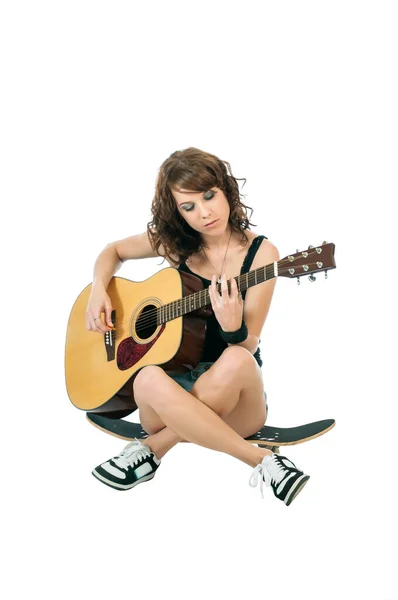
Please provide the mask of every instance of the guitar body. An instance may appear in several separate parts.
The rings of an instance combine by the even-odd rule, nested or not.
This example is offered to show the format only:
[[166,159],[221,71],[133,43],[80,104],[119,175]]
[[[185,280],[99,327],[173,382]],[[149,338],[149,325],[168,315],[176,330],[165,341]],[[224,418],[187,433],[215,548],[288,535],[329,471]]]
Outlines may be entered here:
[[102,335],[86,329],[85,316],[92,285],[87,286],[78,297],[72,308],[67,328],[65,355],[65,371],[67,392],[71,401],[77,408],[98,413],[106,413],[110,416],[125,416],[136,410],[133,393],[133,382],[140,369],[148,365],[158,365],[168,372],[186,372],[200,362],[203,352],[207,318],[213,313],[209,308],[200,308],[184,316],[178,316],[160,325],[154,317],[157,309],[203,289],[203,283],[199,278],[169,266],[142,282],[135,282],[119,277],[113,277],[107,289],[113,308],[112,319],[115,329]]

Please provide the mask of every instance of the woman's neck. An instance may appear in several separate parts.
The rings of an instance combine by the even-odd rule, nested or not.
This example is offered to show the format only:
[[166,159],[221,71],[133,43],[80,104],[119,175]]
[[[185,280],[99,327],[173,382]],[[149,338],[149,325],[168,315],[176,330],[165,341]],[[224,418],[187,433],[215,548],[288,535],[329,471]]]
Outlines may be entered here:
[[216,253],[226,248],[229,241],[231,242],[230,247],[233,241],[233,237],[232,232],[230,227],[228,226],[222,234],[218,236],[202,236],[202,244],[207,252],[212,252]]

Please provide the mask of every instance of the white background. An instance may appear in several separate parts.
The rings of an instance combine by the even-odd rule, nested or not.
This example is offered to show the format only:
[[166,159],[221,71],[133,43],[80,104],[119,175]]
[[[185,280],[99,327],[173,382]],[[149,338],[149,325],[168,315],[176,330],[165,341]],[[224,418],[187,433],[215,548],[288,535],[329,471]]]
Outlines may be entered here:
[[[397,198],[397,3],[379,1],[285,2],[111,2],[4,2],[0,14],[1,85],[2,313],[2,505],[2,538],[6,559],[2,581],[7,598],[237,598],[397,600],[398,588],[393,569],[397,530],[395,485],[397,480],[395,435],[397,424],[396,358],[395,205]],[[283,256],[326,240],[336,243],[337,269],[313,283],[280,278],[262,337],[263,372],[270,405],[269,425],[289,426],[333,416],[338,425],[324,437],[288,449],[287,455],[312,476],[308,486],[290,507],[248,485],[251,469],[229,456],[188,444],[180,444],[166,455],[153,481],[120,494],[91,477],[92,468],[123,449],[124,442],[93,429],[68,399],[64,379],[64,346],[67,321],[74,299],[91,280],[94,261],[106,243],[146,230],[158,167],[176,149],[198,146],[230,162],[234,176],[247,178],[245,201],[254,211],[255,230],[275,243]],[[139,282],[167,265],[153,259],[126,263],[118,274]]]

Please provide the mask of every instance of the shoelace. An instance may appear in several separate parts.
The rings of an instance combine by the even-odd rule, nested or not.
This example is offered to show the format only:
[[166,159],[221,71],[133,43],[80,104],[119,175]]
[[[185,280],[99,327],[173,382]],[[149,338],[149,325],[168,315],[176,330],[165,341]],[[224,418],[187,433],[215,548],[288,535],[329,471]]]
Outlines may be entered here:
[[261,463],[255,467],[249,481],[249,485],[253,487],[257,486],[259,477],[260,475],[260,490],[263,498],[264,498],[263,491],[263,485],[265,484],[266,488],[270,486],[272,481],[276,483],[280,483],[283,479],[286,473],[286,469],[278,462],[274,458],[265,465]]
[[128,467],[134,464],[138,464],[139,461],[151,455],[147,446],[144,445],[135,438],[136,441],[134,441],[128,444],[119,455],[119,456],[113,459],[113,461],[117,466],[127,470]]

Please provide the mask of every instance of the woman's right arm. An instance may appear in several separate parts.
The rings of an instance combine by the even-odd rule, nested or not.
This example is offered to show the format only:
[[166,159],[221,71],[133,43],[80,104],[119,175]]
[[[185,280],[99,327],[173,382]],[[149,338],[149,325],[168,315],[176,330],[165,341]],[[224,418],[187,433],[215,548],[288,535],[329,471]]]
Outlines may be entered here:
[[[113,276],[119,269],[124,261],[131,259],[147,258],[159,256],[153,250],[149,240],[147,231],[109,244],[104,248],[97,258],[94,267],[94,271],[92,289],[87,308],[86,315],[86,328],[89,330],[104,333],[110,330],[113,326],[111,319],[112,305],[106,290]],[[105,312],[105,325],[99,317]]]

